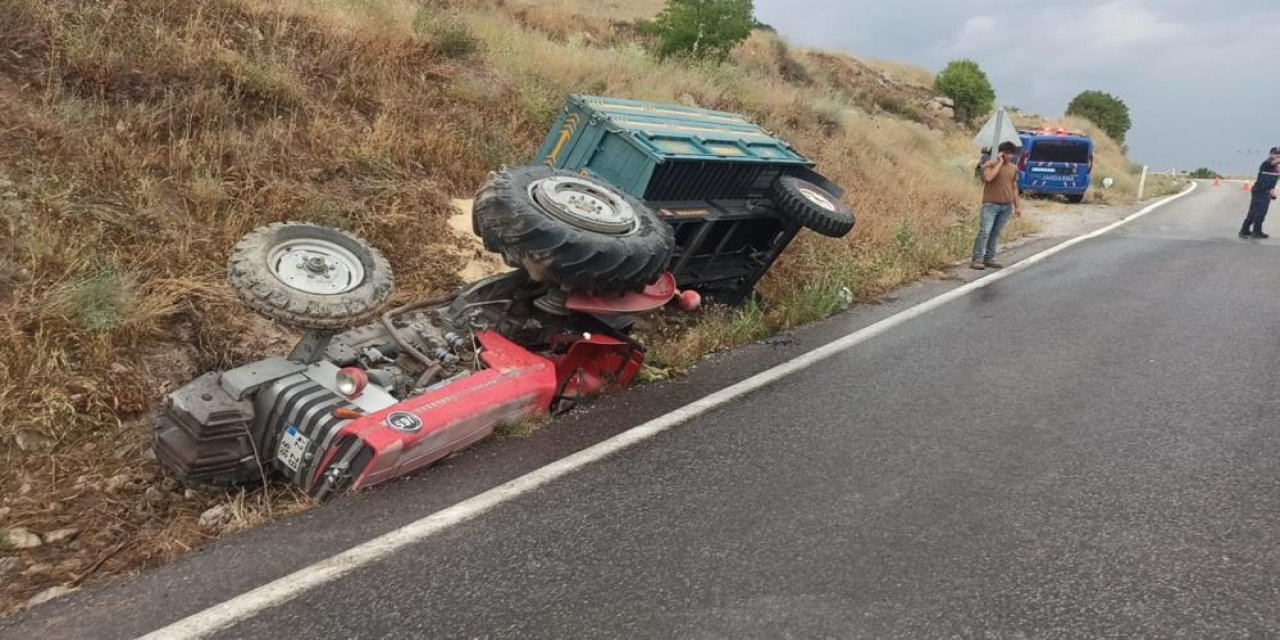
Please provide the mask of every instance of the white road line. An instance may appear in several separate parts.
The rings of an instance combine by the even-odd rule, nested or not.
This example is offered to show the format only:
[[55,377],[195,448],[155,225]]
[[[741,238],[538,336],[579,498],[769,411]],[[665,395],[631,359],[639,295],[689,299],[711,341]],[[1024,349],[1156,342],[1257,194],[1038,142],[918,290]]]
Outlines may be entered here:
[[1193,182],[1185,191],[1157,202],[1109,226],[1062,243],[990,275],[947,292],[678,409],[497,487],[402,527],[143,636],[141,640],[168,640],[203,637],[242,621],[264,610],[284,603],[308,590],[336,579],[356,569],[387,557],[438,532],[476,517],[496,506],[516,498],[604,458],[833,356],[970,293],[991,285],[1073,246],[1116,229],[1194,191],[1197,184]]

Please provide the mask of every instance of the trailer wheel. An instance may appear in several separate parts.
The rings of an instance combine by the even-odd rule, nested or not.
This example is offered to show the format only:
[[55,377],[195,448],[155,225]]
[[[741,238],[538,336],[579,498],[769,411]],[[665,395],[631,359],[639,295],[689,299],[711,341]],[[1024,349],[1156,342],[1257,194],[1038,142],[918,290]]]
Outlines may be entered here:
[[782,176],[774,182],[770,189],[770,195],[775,204],[783,214],[801,225],[825,236],[836,238],[844,237],[854,228],[855,222],[853,214],[838,198],[817,186],[811,183],[792,176]]
[[355,236],[334,228],[302,223],[277,223],[255,229],[241,239],[232,250],[228,265],[228,278],[233,289],[247,305],[268,318],[290,327],[305,330],[340,330],[370,319],[390,297],[394,282],[391,267],[379,251]]
[[505,168],[491,174],[477,196],[473,210],[473,224],[486,249],[501,254],[509,265],[527,270],[534,280],[599,294],[619,293],[640,289],[652,283],[667,269],[675,245],[672,228],[640,201],[595,178],[541,166]]

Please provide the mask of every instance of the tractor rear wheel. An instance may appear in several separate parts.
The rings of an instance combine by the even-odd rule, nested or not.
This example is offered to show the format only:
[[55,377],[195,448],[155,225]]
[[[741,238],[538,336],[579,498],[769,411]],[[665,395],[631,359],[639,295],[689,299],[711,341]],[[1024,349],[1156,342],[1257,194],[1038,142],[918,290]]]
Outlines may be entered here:
[[595,178],[541,166],[505,168],[491,174],[477,196],[473,210],[473,229],[482,239],[486,249],[501,254],[509,265],[526,270],[534,280],[598,294],[620,293],[640,289],[656,281],[668,267],[675,244],[672,228],[640,201]]

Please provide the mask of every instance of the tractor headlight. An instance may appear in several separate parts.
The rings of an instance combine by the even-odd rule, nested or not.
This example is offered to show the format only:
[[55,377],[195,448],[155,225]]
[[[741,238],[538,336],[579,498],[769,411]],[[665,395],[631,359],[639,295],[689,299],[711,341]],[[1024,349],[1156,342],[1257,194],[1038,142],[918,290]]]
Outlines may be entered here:
[[336,384],[338,392],[348,398],[353,398],[358,396],[364,391],[368,384],[368,376],[362,369],[350,367],[339,370],[336,376]]

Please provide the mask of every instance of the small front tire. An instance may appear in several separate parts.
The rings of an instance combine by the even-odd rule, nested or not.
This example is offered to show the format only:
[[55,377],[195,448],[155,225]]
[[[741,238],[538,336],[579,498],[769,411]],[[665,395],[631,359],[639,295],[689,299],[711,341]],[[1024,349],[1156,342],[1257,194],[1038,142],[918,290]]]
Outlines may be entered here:
[[855,220],[852,212],[835,196],[814,184],[792,176],[782,176],[775,181],[770,189],[770,196],[776,206],[782,214],[803,226],[825,236],[839,238],[846,236],[854,228]]
[[288,327],[304,330],[336,331],[365,322],[374,316],[390,297],[394,287],[394,279],[390,265],[379,251],[354,235],[333,228],[303,223],[275,223],[254,230],[244,236],[233,248],[228,264],[228,280],[234,291],[248,306],[268,318]]

